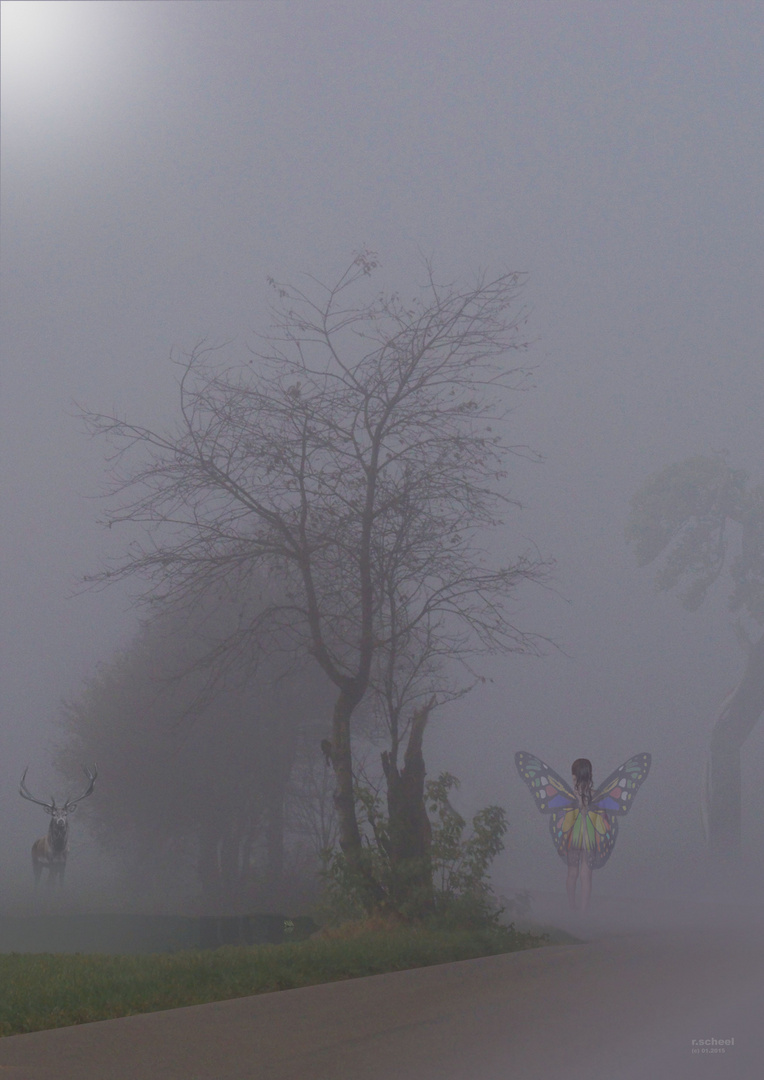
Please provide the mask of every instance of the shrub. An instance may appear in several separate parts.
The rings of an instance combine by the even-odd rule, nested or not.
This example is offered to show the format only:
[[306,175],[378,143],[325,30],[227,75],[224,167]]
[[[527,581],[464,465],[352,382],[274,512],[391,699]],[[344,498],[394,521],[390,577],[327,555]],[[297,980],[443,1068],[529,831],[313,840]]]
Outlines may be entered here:
[[[379,794],[368,787],[357,787],[356,795],[360,821],[364,829],[364,847],[360,870],[352,869],[340,850],[325,852],[323,876],[325,887],[324,917],[332,923],[362,918],[372,910],[394,914],[405,920],[423,918],[454,926],[496,924],[502,909],[492,890],[488,875],[493,860],[503,849],[507,826],[505,810],[497,806],[486,807],[474,816],[471,830],[466,836],[467,822],[450,803],[449,794],[459,788],[459,780],[449,773],[445,772],[425,785],[425,802],[432,831],[429,854],[424,866],[422,860],[392,861],[390,857],[389,823],[382,809]],[[384,896],[383,902],[369,899],[381,889]]]

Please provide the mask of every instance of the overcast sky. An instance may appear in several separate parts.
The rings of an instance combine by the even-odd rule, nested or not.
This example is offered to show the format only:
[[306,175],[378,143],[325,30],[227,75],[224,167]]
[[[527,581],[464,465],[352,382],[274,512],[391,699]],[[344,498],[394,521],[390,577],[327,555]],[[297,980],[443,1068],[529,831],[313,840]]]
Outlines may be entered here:
[[[599,779],[635,751],[650,750],[656,761],[599,888],[616,893],[653,868],[653,884],[684,844],[690,863],[700,850],[700,778],[715,711],[741,670],[722,591],[694,616],[652,588],[653,573],[636,569],[623,537],[630,496],[652,472],[687,455],[727,450],[731,462],[764,481],[763,245],[764,9],[756,0],[618,2],[310,0],[59,3],[4,2],[2,125],[2,685],[0,689],[0,792],[7,866],[27,861],[26,844],[44,824],[15,793],[22,768],[51,785],[51,741],[58,704],[135,629],[135,616],[122,592],[76,594],[78,581],[124,542],[96,524],[104,478],[103,448],[83,435],[75,402],[159,424],[172,413],[174,371],[167,358],[206,337],[241,349],[265,323],[266,275],[330,277],[365,242],[381,259],[380,285],[408,289],[417,282],[420,251],[433,258],[443,276],[467,278],[480,268],[525,270],[536,388],[517,400],[516,438],[543,453],[544,464],[516,463],[512,487],[525,506],[496,542],[510,550],[531,541],[558,562],[554,592],[525,592],[517,621],[555,638],[564,651],[492,664],[495,682],[432,727],[426,752],[430,773],[444,767],[462,777],[465,807],[500,802],[518,829],[501,871],[506,884],[554,884],[563,871],[513,767],[515,749],[535,750],[566,776],[573,756],[590,756]],[[748,839],[764,798],[753,789],[764,763],[764,730],[755,730],[744,754]]]

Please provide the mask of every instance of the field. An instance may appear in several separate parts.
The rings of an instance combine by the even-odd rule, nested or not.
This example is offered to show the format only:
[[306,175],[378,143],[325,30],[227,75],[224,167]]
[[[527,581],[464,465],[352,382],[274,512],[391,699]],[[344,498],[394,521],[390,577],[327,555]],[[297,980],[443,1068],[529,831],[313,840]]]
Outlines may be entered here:
[[361,926],[298,942],[278,945],[238,946],[150,955],[22,954],[0,955],[0,1035],[4,1036],[317,984],[533,948],[549,943],[549,938],[508,928],[473,931],[434,931],[411,927],[380,928]]

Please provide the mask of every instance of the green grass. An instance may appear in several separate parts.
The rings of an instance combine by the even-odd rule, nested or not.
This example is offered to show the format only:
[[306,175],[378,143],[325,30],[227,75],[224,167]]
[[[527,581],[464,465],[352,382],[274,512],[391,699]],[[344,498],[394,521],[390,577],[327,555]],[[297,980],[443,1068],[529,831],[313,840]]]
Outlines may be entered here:
[[0,1036],[10,1035],[317,984],[533,948],[548,943],[550,939],[509,930],[439,932],[410,928],[364,930],[345,937],[314,938],[304,942],[254,947],[224,947],[216,950],[144,955],[26,954],[0,955]]

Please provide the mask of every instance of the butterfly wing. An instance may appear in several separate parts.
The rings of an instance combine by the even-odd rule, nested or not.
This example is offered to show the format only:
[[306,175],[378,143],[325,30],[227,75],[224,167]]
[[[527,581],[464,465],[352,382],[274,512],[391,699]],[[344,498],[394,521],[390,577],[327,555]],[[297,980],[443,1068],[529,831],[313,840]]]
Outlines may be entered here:
[[628,813],[637,791],[648,775],[651,763],[651,755],[646,753],[635,755],[613,772],[598,788],[593,795],[587,811],[588,823],[594,831],[593,868],[601,868],[607,862],[614,847],[618,833],[618,817]]
[[648,775],[651,763],[651,755],[646,752],[635,755],[613,772],[593,794],[590,805],[592,811],[605,812],[608,816],[616,815],[622,816],[629,812],[637,791]]
[[587,834],[585,848],[590,853],[589,858],[592,868],[597,869],[603,867],[609,858],[615,845],[618,833],[618,819],[604,811],[588,808],[585,817]]
[[556,813],[563,809],[578,807],[578,800],[574,792],[558,774],[539,758],[526,752],[518,752],[515,756],[515,763],[521,777],[531,792],[537,807],[542,813],[549,814]]
[[639,788],[648,775],[651,763],[651,754],[644,753],[635,755],[612,773],[594,793],[585,813],[582,813],[575,793],[549,766],[535,755],[519,752],[515,757],[518,772],[533,794],[538,809],[543,813],[553,815],[549,823],[550,835],[561,858],[568,859],[571,853],[584,850],[594,870],[604,866],[613,850],[618,834],[618,817],[627,813]]
[[568,850],[576,829],[581,827],[581,814],[578,799],[573,791],[560,776],[538,757],[526,752],[518,752],[515,756],[515,763],[521,777],[533,795],[535,804],[541,813],[552,815],[549,822],[549,831],[558,853],[563,859],[567,859]]

